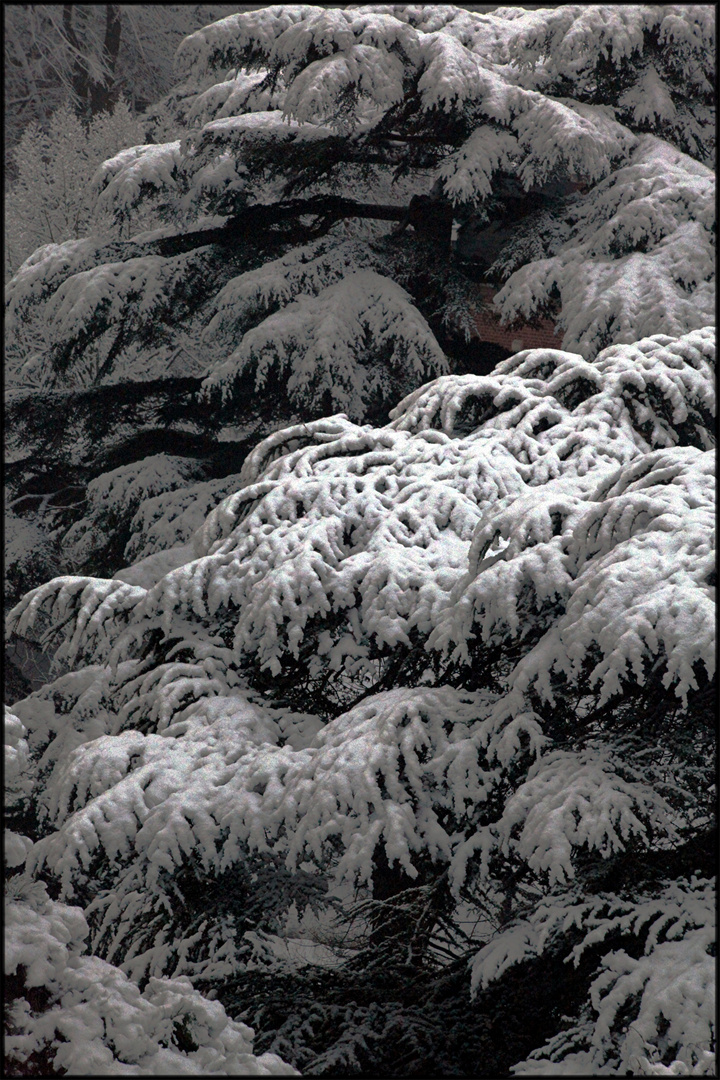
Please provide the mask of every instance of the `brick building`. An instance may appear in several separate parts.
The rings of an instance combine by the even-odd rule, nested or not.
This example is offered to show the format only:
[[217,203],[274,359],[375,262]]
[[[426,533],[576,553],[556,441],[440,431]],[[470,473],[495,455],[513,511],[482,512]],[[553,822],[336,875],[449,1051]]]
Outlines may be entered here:
[[562,201],[586,193],[588,185],[583,179],[576,177],[557,177],[527,191],[520,189],[513,178],[508,178],[506,183],[511,193],[506,200],[503,215],[490,222],[471,219],[458,228],[453,246],[454,252],[476,283],[477,297],[474,319],[478,342],[508,350],[511,355],[523,349],[542,347],[562,348],[562,334],[555,331],[560,308],[543,316],[534,316],[527,322],[518,321],[510,327],[500,325],[500,319],[492,300],[501,287],[499,282],[492,284],[482,279],[502,257],[504,252],[520,232],[531,230],[534,215],[555,203],[557,213],[561,213]]
[[477,283],[476,287],[478,292],[478,303],[474,318],[478,339],[482,342],[500,346],[513,354],[524,349],[542,347],[562,349],[562,333],[555,330],[555,319],[551,317],[534,317],[530,323],[517,322],[510,326],[501,326],[499,314],[491,301],[498,290],[495,286]]

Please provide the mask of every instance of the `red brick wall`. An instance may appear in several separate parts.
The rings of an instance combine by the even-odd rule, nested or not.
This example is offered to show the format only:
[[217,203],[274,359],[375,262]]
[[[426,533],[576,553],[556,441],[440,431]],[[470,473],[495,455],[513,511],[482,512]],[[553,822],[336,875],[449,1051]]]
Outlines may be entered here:
[[498,290],[491,285],[477,285],[478,293],[478,306],[474,318],[478,338],[482,341],[499,345],[515,353],[524,349],[541,347],[562,348],[562,333],[555,332],[555,320],[551,318],[533,318],[533,325],[517,321],[511,326],[501,326],[497,312],[492,303],[492,298]]

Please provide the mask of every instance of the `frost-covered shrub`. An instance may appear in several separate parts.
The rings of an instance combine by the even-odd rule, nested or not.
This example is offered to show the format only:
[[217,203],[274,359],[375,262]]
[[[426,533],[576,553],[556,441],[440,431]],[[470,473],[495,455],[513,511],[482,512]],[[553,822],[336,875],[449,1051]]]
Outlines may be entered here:
[[[100,114],[86,128],[69,107],[61,106],[50,118],[45,132],[36,121],[27,126],[14,152],[17,177],[6,195],[5,271],[7,281],[37,248],[47,244],[58,244],[86,234],[91,228],[93,206],[89,182],[99,164],[106,158],[128,144],[143,142],[142,126],[132,115],[127,104],[121,99],[110,114]],[[109,220],[104,223],[106,233],[110,225]]]

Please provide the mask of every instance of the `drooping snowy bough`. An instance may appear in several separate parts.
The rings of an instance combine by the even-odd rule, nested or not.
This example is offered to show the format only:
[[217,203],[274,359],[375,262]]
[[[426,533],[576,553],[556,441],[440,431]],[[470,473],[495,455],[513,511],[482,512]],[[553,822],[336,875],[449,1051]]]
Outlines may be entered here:
[[17,538],[7,553],[9,606],[52,573],[112,575],[121,564],[135,507],[105,507],[118,522],[110,543],[96,512],[94,483],[120,494],[116,469],[133,465],[138,487],[156,483],[154,463],[144,478],[142,460],[162,453],[203,462],[214,479],[236,474],[250,443],[285,425],[344,411],[355,423],[384,424],[396,402],[430,379],[452,373],[488,373],[537,320],[568,349],[591,361],[606,347],[660,333],[676,337],[714,320],[714,9],[709,5],[599,5],[472,12],[446,5],[274,6],[235,15],[192,33],[177,56],[183,82],[144,118],[147,142],[125,148],[103,163],[92,180],[96,208],[86,235],[38,248],[17,271],[6,293],[6,379],[12,391],[7,427],[11,529]]
[[[467,959],[480,1011],[487,987],[504,986],[515,968],[559,956],[578,971],[571,1013],[552,1018],[515,1052],[516,1072],[711,1073],[714,1044],[713,876],[714,496],[714,330],[708,327],[674,337],[661,334],[603,350],[591,364],[579,354],[546,349],[518,353],[487,376],[443,376],[407,396],[384,427],[357,426],[342,414],[277,431],[249,455],[234,487],[198,525],[191,512],[168,516],[164,494],[150,499],[135,517],[134,564],[110,579],[62,576],[30,592],[8,616],[11,629],[56,644],[65,674],[12,708],[37,795],[31,843],[18,838],[26,883],[39,877],[85,910],[92,952],[146,987],[134,1007],[150,1010],[187,977],[220,993],[225,982],[288,969],[289,902],[321,919],[351,886],[370,894],[370,942],[388,949],[388,913],[400,897],[414,915],[403,939],[407,971],[436,971],[451,956]],[[474,938],[459,929],[468,909],[486,920]],[[199,482],[187,490],[207,509],[212,489]],[[352,962],[352,950],[336,944],[333,962]]]
[[[51,900],[45,884],[19,872],[33,843],[27,836],[5,830],[5,864],[16,871],[5,885],[5,1067],[9,1075],[297,1075],[296,1071],[273,1054],[252,1054],[252,1029],[229,1018],[220,1002],[204,998],[187,978],[149,978],[143,990],[119,968],[87,952],[88,924],[80,907]],[[6,815],[22,814],[33,800],[37,771],[27,740],[28,731],[18,718],[5,706],[5,739]]]
[[294,362],[286,396],[319,414],[340,409],[359,421],[408,391],[397,364],[378,363],[405,354],[426,379],[446,372],[443,355],[473,325],[467,311],[478,299],[462,259],[450,258],[454,222],[458,255],[471,253],[472,279],[483,275],[500,289],[497,306],[504,320],[551,312],[564,336],[563,347],[593,357],[605,346],[660,332],[675,336],[713,321],[714,173],[713,9],[708,5],[572,5],[531,12],[502,7],[487,15],[442,5],[372,5],[335,9],[298,5],[263,8],[222,19],[185,39],[177,58],[186,78],[162,108],[166,141],[127,148],[103,164],[95,178],[98,211],[116,214],[116,233],[41,248],[23,264],[8,288],[11,378],[47,388],[164,377],[168,371],[202,377],[233,399],[247,391],[244,375],[261,389]]

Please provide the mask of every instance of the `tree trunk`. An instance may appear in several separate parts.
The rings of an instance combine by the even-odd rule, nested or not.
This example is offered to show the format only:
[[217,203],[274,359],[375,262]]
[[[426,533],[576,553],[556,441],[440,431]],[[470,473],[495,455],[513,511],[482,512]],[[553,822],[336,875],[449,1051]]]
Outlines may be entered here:
[[111,111],[116,102],[115,81],[114,77],[119,53],[121,34],[121,20],[120,9],[118,5],[106,4],[106,26],[103,47],[103,60],[107,70],[106,79],[101,83],[93,83],[90,90],[90,102],[91,114],[95,115],[103,111]]
[[419,972],[427,963],[427,949],[439,920],[452,909],[453,903],[447,883],[447,872],[442,872],[429,860],[424,860],[417,878],[412,879],[397,862],[390,867],[384,847],[379,844],[374,851],[372,879],[373,896],[369,908],[370,934],[368,943],[382,965],[397,964]]
[[89,107],[89,78],[88,71],[73,24],[73,4],[64,4],[63,9],[63,27],[68,42],[75,55],[71,75],[71,90],[75,98],[76,110],[80,116],[87,118]]
[[86,120],[103,111],[110,111],[115,103],[115,73],[119,52],[121,36],[121,14],[119,5],[107,4],[105,15],[105,31],[102,55],[102,63],[105,73],[105,78],[98,82],[90,78],[87,61],[73,23],[73,4],[64,4],[63,9],[63,28],[69,45],[74,54],[74,61],[71,76],[71,88],[76,100],[76,107],[80,116]]
[[419,240],[437,255],[448,259],[451,249],[453,214],[452,206],[448,200],[436,197],[432,194],[412,196],[409,206],[407,223],[412,226]]

